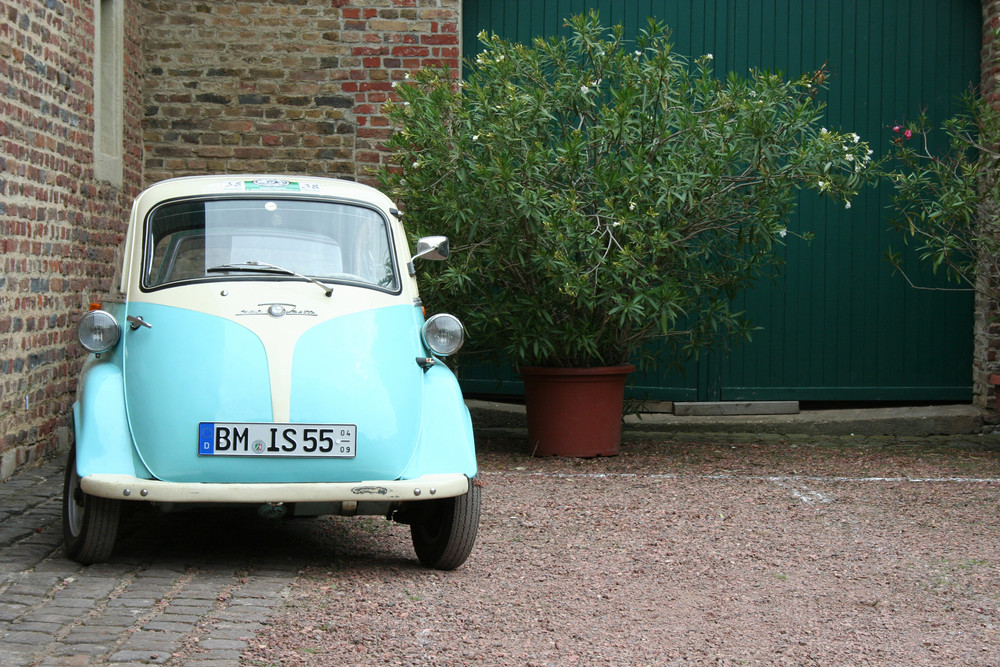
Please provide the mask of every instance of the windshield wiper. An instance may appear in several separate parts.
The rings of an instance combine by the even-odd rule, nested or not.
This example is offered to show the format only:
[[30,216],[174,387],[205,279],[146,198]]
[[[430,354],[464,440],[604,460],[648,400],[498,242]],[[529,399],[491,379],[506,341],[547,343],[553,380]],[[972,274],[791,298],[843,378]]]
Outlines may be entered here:
[[234,263],[221,265],[207,268],[205,273],[235,271],[241,271],[261,273],[267,273],[288,275],[303,279],[312,283],[324,290],[325,296],[330,297],[332,294],[333,288],[316,279],[282,267],[264,262],[254,261],[248,261],[243,263]]

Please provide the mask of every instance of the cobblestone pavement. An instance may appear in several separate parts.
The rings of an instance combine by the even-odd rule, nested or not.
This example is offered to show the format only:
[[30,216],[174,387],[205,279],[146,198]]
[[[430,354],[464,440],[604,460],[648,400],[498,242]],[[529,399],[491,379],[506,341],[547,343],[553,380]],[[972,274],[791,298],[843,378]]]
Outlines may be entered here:
[[84,567],[63,556],[61,502],[62,460],[47,462],[0,484],[0,665],[11,667],[155,664],[197,666],[237,665],[244,648],[274,607],[279,606],[301,563],[293,561],[297,536],[307,540],[311,522],[306,521],[296,528],[276,528],[255,516],[227,514],[150,514],[136,509],[125,516],[118,548],[110,563]]

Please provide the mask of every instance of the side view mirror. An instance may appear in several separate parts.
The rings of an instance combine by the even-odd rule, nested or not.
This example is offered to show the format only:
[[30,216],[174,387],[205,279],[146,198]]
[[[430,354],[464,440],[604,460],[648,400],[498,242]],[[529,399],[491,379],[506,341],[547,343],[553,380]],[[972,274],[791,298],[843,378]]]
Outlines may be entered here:
[[413,255],[413,259],[444,260],[449,257],[450,246],[448,238],[444,236],[430,236],[419,239],[417,245],[417,252]]
[[[437,260],[446,260],[450,251],[450,246],[448,238],[444,236],[430,236],[421,238],[417,241],[417,252],[412,256],[412,260],[420,259]],[[410,261],[408,265],[409,276],[415,276],[416,272],[414,262]]]

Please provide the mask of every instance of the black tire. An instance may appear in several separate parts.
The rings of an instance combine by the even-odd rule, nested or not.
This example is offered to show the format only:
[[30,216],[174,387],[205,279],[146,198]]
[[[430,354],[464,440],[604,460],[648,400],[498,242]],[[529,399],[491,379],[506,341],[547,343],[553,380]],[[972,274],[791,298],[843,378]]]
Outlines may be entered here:
[[117,537],[121,511],[121,501],[87,495],[80,487],[80,479],[77,473],[75,457],[75,446],[70,451],[64,479],[63,494],[63,530],[66,555],[75,561],[87,565],[106,561],[111,556]]
[[477,482],[473,481],[468,492],[464,495],[421,503],[421,512],[410,524],[413,545],[420,562],[427,567],[443,570],[452,570],[462,565],[472,552],[477,535],[480,516],[481,492]]

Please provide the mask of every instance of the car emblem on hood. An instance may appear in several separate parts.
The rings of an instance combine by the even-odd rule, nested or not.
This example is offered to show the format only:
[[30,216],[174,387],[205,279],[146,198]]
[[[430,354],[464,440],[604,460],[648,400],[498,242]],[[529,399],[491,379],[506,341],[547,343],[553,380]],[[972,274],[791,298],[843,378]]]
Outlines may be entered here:
[[254,307],[244,309],[237,313],[236,316],[257,315],[268,315],[275,318],[279,318],[287,315],[292,316],[296,315],[303,316],[317,316],[316,312],[312,310],[299,310],[295,304],[281,303],[261,303]]

